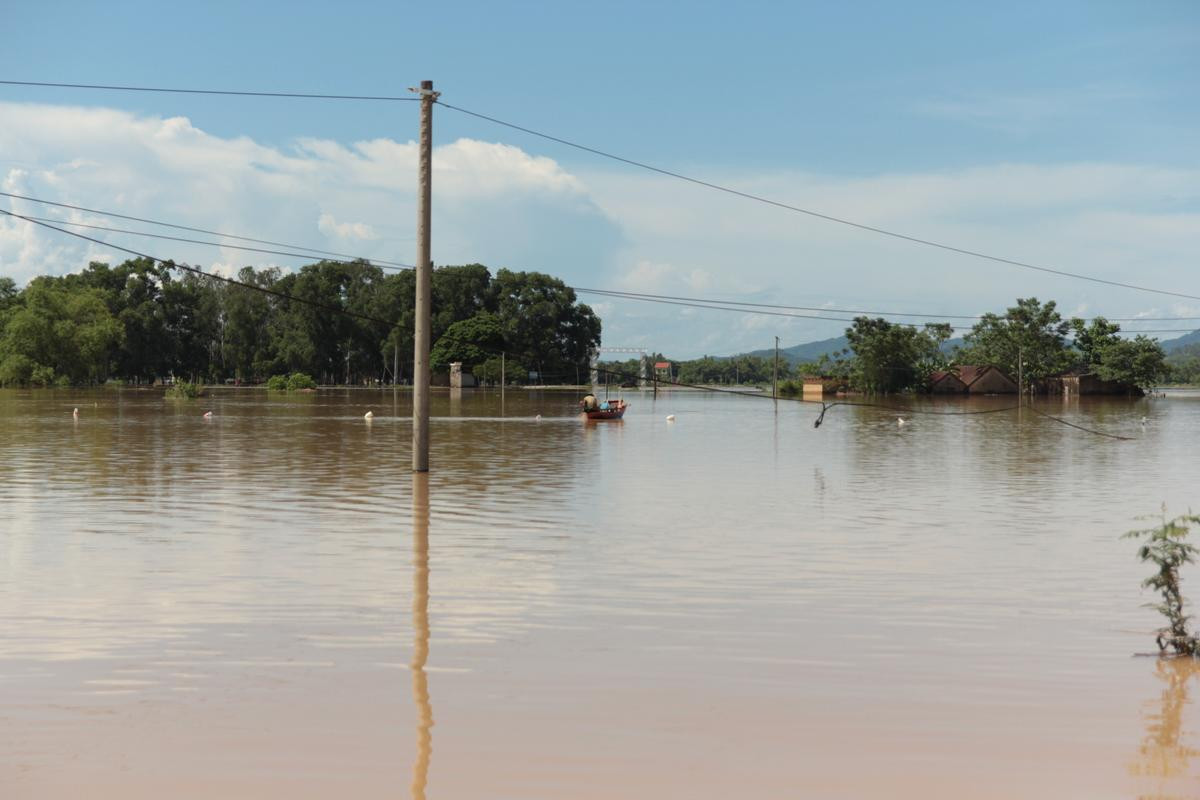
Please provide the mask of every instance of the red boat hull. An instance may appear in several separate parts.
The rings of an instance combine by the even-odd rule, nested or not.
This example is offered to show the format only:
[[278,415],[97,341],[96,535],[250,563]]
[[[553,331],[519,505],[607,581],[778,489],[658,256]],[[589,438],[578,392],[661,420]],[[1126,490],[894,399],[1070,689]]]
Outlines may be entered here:
[[606,409],[600,409],[583,412],[589,420],[606,420],[621,419],[627,408],[628,404],[623,401],[617,401],[614,403],[610,403],[610,408]]

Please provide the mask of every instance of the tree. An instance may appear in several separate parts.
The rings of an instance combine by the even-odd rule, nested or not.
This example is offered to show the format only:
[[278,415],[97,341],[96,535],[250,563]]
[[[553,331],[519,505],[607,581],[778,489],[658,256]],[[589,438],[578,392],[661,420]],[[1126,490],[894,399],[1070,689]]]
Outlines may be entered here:
[[1074,344],[1079,353],[1080,367],[1085,371],[1092,371],[1101,359],[1100,354],[1103,349],[1119,341],[1120,325],[1109,321],[1102,317],[1096,317],[1089,326],[1083,319],[1074,318],[1069,321],[1074,333]]
[[575,291],[556,278],[539,272],[517,272],[501,269],[496,275],[493,286],[495,312],[503,327],[506,346],[516,355],[517,360],[542,374],[544,378],[560,379],[572,377],[577,373],[586,374],[592,351],[600,345],[601,321],[587,305],[576,303]]
[[850,368],[851,380],[854,385],[868,392],[886,393],[915,387],[924,384],[930,372],[944,361],[939,347],[949,336],[949,326],[944,324],[927,325],[921,330],[911,326],[893,323],[881,318],[856,317],[853,326],[846,330],[846,337],[855,356]]
[[71,289],[59,279],[44,277],[33,279],[21,294],[21,304],[9,313],[0,342],[0,384],[49,384],[61,380],[76,384],[100,382],[107,378],[112,357],[123,338],[123,329],[108,309],[101,290],[86,288]]
[[1073,357],[1066,345],[1065,335],[1072,325],[1062,319],[1053,300],[1043,304],[1035,298],[1022,298],[1002,316],[986,313],[965,337],[965,344],[958,357],[960,363],[996,366],[1009,375],[1017,375],[1019,362],[1023,365],[1023,373],[1027,379],[1033,380],[1062,372],[1071,366]]
[[443,369],[453,362],[461,362],[469,370],[493,357],[504,348],[504,332],[500,322],[495,315],[485,311],[481,312],[470,318],[453,323],[439,339],[432,349],[430,358],[433,369]]
[[1098,352],[1098,363],[1094,364],[1094,371],[1101,379],[1128,384],[1142,389],[1150,387],[1164,378],[1170,371],[1165,360],[1165,354],[1159,342],[1141,334],[1132,339],[1116,339],[1103,345]]

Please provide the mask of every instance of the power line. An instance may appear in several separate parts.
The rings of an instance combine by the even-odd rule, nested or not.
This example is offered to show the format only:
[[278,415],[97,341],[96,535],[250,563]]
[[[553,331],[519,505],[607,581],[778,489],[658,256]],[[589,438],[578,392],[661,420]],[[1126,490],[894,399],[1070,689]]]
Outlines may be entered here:
[[[834,309],[664,295],[569,286],[576,292],[616,298],[702,309],[710,309],[763,315],[853,323],[855,318],[830,316],[822,314],[788,313],[783,310],[827,311],[866,315],[881,315],[946,319],[980,319],[981,315],[961,315],[871,311],[847,309]],[[365,261],[385,269],[404,271],[414,269],[411,264],[375,259],[234,234],[230,234],[37,198],[1,191],[0,195],[41,204],[160,226],[253,242],[310,251],[316,254],[334,255],[352,261]],[[304,259],[314,257],[307,254],[235,245],[90,224],[19,215],[13,215],[28,220],[159,239]],[[1164,317],[1160,318],[1104,318],[1112,322],[1181,321],[1200,319],[1196,317]],[[1128,329],[1125,333],[1190,333],[1192,329]],[[954,331],[970,330],[969,326],[951,325]],[[909,327],[919,327],[916,323],[894,322]]]
[[[578,292],[602,294],[615,294],[625,296],[630,299],[644,298],[667,299],[681,301],[776,309],[884,316],[974,320],[981,319],[984,315],[976,314],[970,315],[922,313],[803,306],[761,303],[745,301],[663,295],[614,290],[573,287]],[[1150,317],[1136,317],[1126,318],[1101,316],[1086,318],[1090,320],[1100,318],[1113,322],[1172,321],[1200,320],[1200,316]]]
[[959,247],[862,223],[793,205],[690,176],[631,159],[444,102],[439,100],[440,106],[505,127],[622,163],[717,191],[819,219],[894,238],[963,255],[1055,275],[1128,289],[1195,300],[1200,300],[1200,296],[1126,283],[1042,266]]
[[[395,328],[398,323],[281,292],[266,287],[258,286],[204,271],[191,266],[160,258],[128,248],[109,244],[89,236],[71,231],[0,208],[0,213],[78,238],[118,250],[159,263],[168,268],[178,269],[297,303]],[[1013,410],[1021,406],[957,412],[940,412],[894,406],[876,403],[839,401],[829,404],[823,402],[792,398],[780,398],[805,403],[821,402],[822,410],[813,427],[819,427],[828,408],[838,405],[858,405],[899,411],[903,413],[939,416],[961,416],[994,413]],[[1033,409],[1044,417],[1076,429],[1117,440],[1126,440],[1130,438],[1109,434],[1072,423]],[[743,392],[723,390],[675,381],[671,384],[710,391],[737,394],[750,397],[757,396],[767,399],[767,395],[759,395]],[[603,370],[611,374],[622,374],[611,370]],[[500,354],[493,350],[491,354]]]
[[[1127,289],[1200,301],[1200,295],[1196,295],[1115,281],[1043,266],[989,254],[857,222],[844,218],[804,208],[662,168],[621,156],[435,99],[440,105],[463,114],[612,160],[710,189],[808,216],[893,238],[976,258],[1070,278]],[[0,80],[0,84],[7,85],[123,91],[242,96],[370,101],[415,101],[421,98],[406,96],[351,95],[286,92],[264,92],[67,83]]]
[[[653,295],[629,294],[617,291],[572,288],[578,292],[588,293],[616,299],[623,299],[703,309],[738,312],[751,314],[845,322],[854,322],[855,318],[838,317],[777,311],[758,308],[739,308],[732,305],[716,305],[704,303],[718,303],[722,301],[711,301],[691,302],[662,298]],[[1126,333],[1191,333],[1194,328],[1180,328],[1176,329],[1145,329],[1120,331]],[[950,325],[952,331],[968,331],[974,328],[970,326]],[[895,325],[917,328],[918,323],[902,322],[891,322]],[[1008,319],[1006,316],[999,319]]]
[[[68,226],[131,235],[142,236],[156,239],[203,245],[222,248],[305,259],[310,261],[316,257],[312,254],[281,251],[193,239],[165,235],[75,222],[71,222],[32,216],[23,216],[20,218],[35,222],[53,223]],[[333,262],[347,264],[360,261],[370,264],[375,263],[364,257],[359,259],[339,260]],[[390,267],[394,269],[405,271],[413,267]],[[321,259],[327,261],[331,259]]]
[[70,83],[0,80],[1,85],[119,91],[159,93],[289,98],[334,100],[408,102],[420,99],[412,96],[385,96],[329,94],[284,92],[195,89],[115,85],[105,85]]
[[334,306],[247,283],[213,273],[209,273],[189,265],[157,257],[129,248],[110,243],[6,210],[0,208],[0,214],[28,221],[34,224],[74,237],[159,263],[169,268],[178,269],[212,279],[239,286],[290,301],[384,325],[394,328],[399,322],[385,320]]
[[[841,400],[828,403],[822,400],[812,400],[788,397],[776,397],[759,392],[753,393],[674,381],[669,381],[666,386],[676,386],[705,391],[771,400],[780,400],[821,405],[821,411],[813,424],[813,428],[819,428],[828,410],[837,406],[874,408],[911,415],[946,416],[972,416],[1010,412],[1025,407],[1050,420],[1078,430],[1114,440],[1129,441],[1133,438],[1121,436],[1079,425],[1038,410],[1031,405],[1018,404],[992,409],[979,409],[964,411],[936,411],[865,401],[847,401]],[[599,369],[600,371],[628,379],[641,377],[613,370]]]
[[[47,205],[148,224],[250,242],[288,248],[295,250],[305,250],[318,254],[329,255],[352,260],[362,259],[362,256],[331,251],[228,233],[204,229],[123,214],[37,198],[8,192],[0,191],[1,196]],[[411,265],[395,262],[373,260],[378,264],[387,264],[404,268],[412,268]]]

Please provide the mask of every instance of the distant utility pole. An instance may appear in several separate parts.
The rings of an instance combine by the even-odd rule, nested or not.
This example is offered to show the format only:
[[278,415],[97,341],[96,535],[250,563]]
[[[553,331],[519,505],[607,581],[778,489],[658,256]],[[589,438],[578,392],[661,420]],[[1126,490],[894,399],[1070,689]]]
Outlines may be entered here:
[[427,472],[429,467],[431,304],[432,263],[431,258],[432,109],[438,95],[433,89],[433,81],[421,81],[419,92],[421,105],[418,180],[417,235],[418,239],[416,271],[414,353],[412,470],[416,472]]
[[1023,349],[1019,348],[1018,357],[1018,385],[1019,405],[1024,405],[1023,376]]
[[777,403],[778,393],[778,380],[779,358],[779,349],[780,337],[775,335],[775,354],[773,378],[773,397]]

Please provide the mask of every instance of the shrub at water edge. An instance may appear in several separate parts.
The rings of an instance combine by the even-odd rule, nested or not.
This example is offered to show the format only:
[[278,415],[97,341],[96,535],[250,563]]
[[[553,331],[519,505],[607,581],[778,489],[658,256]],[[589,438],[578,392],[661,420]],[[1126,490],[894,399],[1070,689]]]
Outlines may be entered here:
[[167,389],[165,396],[174,399],[193,399],[199,397],[202,393],[201,387],[195,383],[181,381],[176,383]]
[[1194,563],[1200,549],[1186,541],[1190,525],[1200,524],[1200,515],[1180,515],[1168,521],[1164,504],[1160,525],[1146,529],[1130,531],[1123,538],[1148,538],[1138,551],[1140,560],[1157,564],[1158,572],[1143,580],[1143,587],[1159,591],[1162,596],[1162,603],[1150,604],[1167,619],[1167,625],[1157,630],[1156,639],[1160,652],[1166,654],[1169,650],[1178,656],[1200,656],[1200,638],[1189,631],[1189,616],[1184,613],[1185,600],[1181,592],[1179,570],[1182,565]]

